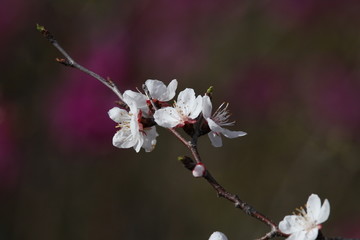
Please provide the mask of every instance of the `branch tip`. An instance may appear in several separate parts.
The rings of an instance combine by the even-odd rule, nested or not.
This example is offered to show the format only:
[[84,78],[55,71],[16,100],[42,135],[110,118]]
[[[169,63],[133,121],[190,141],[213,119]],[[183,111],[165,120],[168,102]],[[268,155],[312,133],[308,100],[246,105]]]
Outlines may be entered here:
[[39,32],[43,32],[46,31],[45,27],[41,25],[40,26],[37,22],[36,27],[36,28]]
[[59,63],[65,65],[65,66],[69,66],[73,67],[73,63],[72,65],[67,59],[61,58],[56,58],[55,60]]

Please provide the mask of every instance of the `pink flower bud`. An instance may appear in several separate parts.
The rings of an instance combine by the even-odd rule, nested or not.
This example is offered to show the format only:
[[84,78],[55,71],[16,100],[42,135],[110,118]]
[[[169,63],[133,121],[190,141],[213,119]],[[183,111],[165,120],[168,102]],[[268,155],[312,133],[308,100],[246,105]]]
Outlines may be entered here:
[[193,176],[197,178],[200,177],[202,177],[204,175],[205,171],[206,170],[204,165],[201,163],[197,163],[192,172]]

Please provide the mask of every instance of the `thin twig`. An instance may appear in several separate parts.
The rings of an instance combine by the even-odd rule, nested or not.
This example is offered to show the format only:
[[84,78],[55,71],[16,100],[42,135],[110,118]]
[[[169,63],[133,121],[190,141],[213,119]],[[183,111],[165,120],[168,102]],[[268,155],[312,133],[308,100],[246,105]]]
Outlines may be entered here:
[[37,30],[59,51],[65,58],[66,59],[60,58],[56,58],[56,61],[66,66],[73,67],[82,71],[98,80],[113,91],[120,99],[122,101],[124,100],[120,91],[117,87],[110,79],[106,79],[86,68],[74,61],[70,55],[63,49],[52,34],[43,26],[37,25]]

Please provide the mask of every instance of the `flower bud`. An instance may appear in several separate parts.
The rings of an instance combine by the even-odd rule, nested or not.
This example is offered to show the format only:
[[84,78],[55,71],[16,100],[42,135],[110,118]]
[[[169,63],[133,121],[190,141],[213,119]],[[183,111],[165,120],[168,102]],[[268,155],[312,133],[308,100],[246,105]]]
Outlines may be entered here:
[[193,176],[197,178],[200,177],[202,177],[204,175],[205,171],[205,166],[201,163],[200,163],[196,164],[196,165],[192,171]]
[[227,240],[229,239],[225,236],[226,235],[220,232],[217,231],[215,232],[210,236],[209,240]]

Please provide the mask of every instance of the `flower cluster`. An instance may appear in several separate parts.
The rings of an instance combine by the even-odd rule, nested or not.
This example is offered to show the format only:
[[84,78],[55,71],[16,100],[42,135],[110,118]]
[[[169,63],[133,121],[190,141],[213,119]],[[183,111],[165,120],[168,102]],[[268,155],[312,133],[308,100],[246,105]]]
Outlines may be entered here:
[[312,194],[308,199],[306,206],[306,210],[302,208],[298,209],[297,208],[298,214],[290,215],[286,216],[279,224],[279,230],[285,234],[287,234],[290,236],[286,240],[314,240],[317,238],[319,230],[322,228],[321,224],[327,220],[329,216],[330,212],[330,206],[329,202],[326,198],[322,206],[321,201],[317,194]]
[[148,79],[143,86],[146,94],[129,90],[124,92],[122,100],[124,105],[110,109],[108,113],[110,118],[116,122],[119,129],[113,137],[113,145],[119,148],[134,148],[137,153],[143,147],[147,153],[152,151],[156,144],[156,138],[158,134],[156,130],[156,125],[166,128],[183,128],[186,133],[193,137],[198,137],[207,133],[213,146],[218,147],[222,146],[221,134],[228,138],[234,138],[246,135],[246,133],[241,131],[231,131],[222,127],[235,124],[229,121],[230,115],[228,109],[228,104],[222,104],[213,114],[211,99],[208,94],[196,96],[195,92],[192,88],[187,88],[179,93],[177,99],[173,104],[169,103],[175,96],[178,83],[174,78],[167,87],[162,81]]

